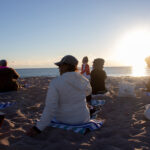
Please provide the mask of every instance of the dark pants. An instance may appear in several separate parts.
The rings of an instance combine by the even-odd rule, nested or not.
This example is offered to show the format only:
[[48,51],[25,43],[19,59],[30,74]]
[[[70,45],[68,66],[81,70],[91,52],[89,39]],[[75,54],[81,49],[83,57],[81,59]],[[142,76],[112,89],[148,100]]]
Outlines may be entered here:
[[12,82],[8,85],[1,86],[0,91],[1,92],[6,92],[13,91],[17,91],[19,87],[20,86],[16,83],[18,82]]

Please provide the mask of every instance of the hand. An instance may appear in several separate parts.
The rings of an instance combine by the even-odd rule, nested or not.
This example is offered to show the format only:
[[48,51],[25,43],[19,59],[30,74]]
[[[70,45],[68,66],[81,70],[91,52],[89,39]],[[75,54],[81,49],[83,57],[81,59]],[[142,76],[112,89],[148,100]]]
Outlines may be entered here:
[[34,137],[40,133],[40,129],[38,132],[38,130],[35,126],[33,127],[28,131],[27,132],[26,134],[31,137]]

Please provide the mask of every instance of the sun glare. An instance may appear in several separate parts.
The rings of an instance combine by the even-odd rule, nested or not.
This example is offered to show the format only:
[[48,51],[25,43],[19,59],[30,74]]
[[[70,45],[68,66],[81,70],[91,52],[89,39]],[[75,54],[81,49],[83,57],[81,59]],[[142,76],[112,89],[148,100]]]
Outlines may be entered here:
[[145,73],[145,68],[141,66],[133,66],[132,69],[132,76],[145,76],[146,72]]
[[116,59],[117,59],[123,63],[124,65],[131,66],[134,68],[137,68],[134,70],[138,70],[138,68],[141,68],[146,66],[145,60],[145,56],[146,57],[150,55],[150,31],[145,29],[138,29],[134,30],[127,32],[121,37],[120,38],[117,43],[116,52],[117,56]]

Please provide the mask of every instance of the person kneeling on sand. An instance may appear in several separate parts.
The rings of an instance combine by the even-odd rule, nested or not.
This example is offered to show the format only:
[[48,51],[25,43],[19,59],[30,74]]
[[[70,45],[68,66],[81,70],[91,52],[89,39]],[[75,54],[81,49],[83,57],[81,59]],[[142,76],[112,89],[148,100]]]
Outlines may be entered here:
[[5,60],[0,60],[0,92],[16,91],[18,88],[19,87],[17,83],[17,79],[19,78],[19,75],[14,69],[7,67],[7,61]]
[[47,94],[46,100],[45,107],[39,122],[37,122],[35,126],[31,128],[27,135],[32,136],[34,136],[42,131],[48,126],[49,126],[52,119],[54,118],[58,121],[63,123],[72,124],[87,123],[90,119],[90,115],[89,110],[87,106],[86,100],[86,96],[91,94],[92,89],[89,80],[82,76],[80,73],[76,72],[77,68],[78,60],[74,57],[70,55],[66,55],[68,56],[63,57],[61,61],[56,63],[55,63],[59,68],[60,76],[57,77],[50,82],[49,88]]

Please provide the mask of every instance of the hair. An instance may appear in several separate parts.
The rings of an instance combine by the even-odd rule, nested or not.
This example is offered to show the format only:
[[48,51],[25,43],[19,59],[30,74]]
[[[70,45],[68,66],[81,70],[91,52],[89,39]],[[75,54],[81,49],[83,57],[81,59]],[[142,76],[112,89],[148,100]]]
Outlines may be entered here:
[[78,70],[77,65],[76,66],[65,63],[63,64],[66,65],[67,65],[67,71],[70,72],[74,72]]
[[88,57],[86,55],[84,58],[83,56],[82,63],[88,63]]
[[105,60],[101,58],[96,58],[98,59],[94,59],[93,63],[93,67],[99,69],[97,68],[101,68],[102,69],[104,65],[105,61]]
[[0,66],[7,66],[7,61],[5,60],[0,60]]

